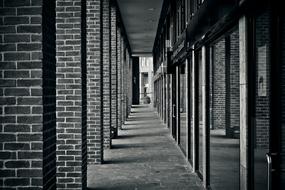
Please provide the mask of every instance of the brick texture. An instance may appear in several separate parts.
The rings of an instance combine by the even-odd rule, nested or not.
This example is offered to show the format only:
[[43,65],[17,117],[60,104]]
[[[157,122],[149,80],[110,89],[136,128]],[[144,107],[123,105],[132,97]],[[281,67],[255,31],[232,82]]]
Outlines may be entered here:
[[121,30],[120,28],[117,28],[117,96],[118,94],[117,100],[118,104],[117,111],[118,127],[121,128],[122,126],[122,111],[121,113],[122,107],[122,100],[121,102],[122,96],[122,85],[121,81],[122,75],[121,70],[122,60],[121,56],[122,50],[121,52],[122,46],[122,42],[121,37],[122,39]]
[[26,1],[4,0],[0,4],[0,36],[1,42],[0,47],[1,51],[0,56],[0,103],[1,105],[0,114],[0,185],[1,189],[55,189],[55,163],[56,159],[55,154],[55,68],[55,1],[49,1],[49,3],[41,1]]
[[86,154],[87,150],[86,132],[87,128],[86,76],[86,1],[75,0],[57,0],[56,14],[57,22],[56,26],[57,40],[57,189],[84,189],[86,186],[87,170],[86,166],[87,162],[87,158]]
[[[255,135],[256,143],[255,141],[257,147],[268,148],[269,146],[269,139],[270,113],[270,90],[269,88],[270,82],[268,56],[269,56],[270,32],[269,25],[270,27],[269,13],[263,13],[262,15],[257,17],[256,22],[256,47],[257,51],[256,53],[257,57],[257,61],[256,88],[257,86],[256,95],[256,128]],[[260,96],[258,91],[259,81],[259,77],[260,73],[266,73],[265,79],[266,90],[266,95]],[[263,53],[259,53],[258,50],[260,47],[264,47],[265,44],[267,47],[266,51],[266,55]]]
[[129,80],[132,79],[132,62],[131,53],[130,53],[127,48],[126,69],[125,67],[126,74],[124,75],[125,77],[125,82],[126,90],[125,88],[126,95],[125,93],[126,101],[126,113],[125,120],[126,120],[131,111],[132,101],[132,84],[133,80]]
[[228,38],[229,42],[228,41],[229,46],[226,48],[229,48],[225,51],[229,53],[226,57],[226,92],[225,113],[226,121],[225,125],[226,129],[226,136],[230,138],[237,137],[239,138],[240,113],[240,105],[239,80],[239,35],[238,30],[237,30],[230,34]]
[[122,97],[122,121],[123,125],[126,119],[127,111],[127,83],[126,81],[128,73],[127,72],[128,65],[129,61],[128,52],[125,46],[124,39],[123,37],[123,47],[122,52],[123,50],[122,65],[122,90],[123,88]]
[[103,159],[103,131],[101,107],[102,98],[101,94],[102,90],[101,79],[101,62],[102,58],[101,47],[101,10],[101,0],[88,0],[87,3],[87,52],[88,82],[87,87],[88,85],[88,163],[93,164],[97,163],[98,164],[102,163]]
[[122,116],[121,114],[122,125],[125,122],[130,112],[131,104],[131,87],[132,81],[130,81],[131,77],[131,59],[129,49],[127,48],[127,44],[125,36],[123,34],[122,42],[121,51],[121,69],[120,67],[121,72],[121,76],[122,76],[120,81],[122,88],[121,86],[122,91],[121,96],[121,110]]
[[103,117],[104,139],[104,147],[106,148],[110,148],[111,146],[111,137],[110,139],[111,133],[110,122],[110,108],[111,94],[110,83],[111,79],[110,66],[111,62],[110,51],[110,20],[110,5],[109,0],[102,0],[103,7],[102,12],[103,16],[102,20],[103,28],[103,40],[102,38],[103,47],[102,51],[103,51],[103,100]]
[[213,52],[213,87],[212,85],[213,91],[213,126],[215,129],[218,128],[225,129],[225,104],[226,96],[225,91],[226,93],[225,76],[225,39],[222,39],[213,46],[214,47]]
[[121,54],[120,60],[121,58],[121,66],[119,68],[120,76],[119,81],[120,85],[119,85],[121,90],[120,97],[119,101],[120,101],[121,122],[121,126],[122,125],[124,124],[125,112],[125,95],[124,78],[124,71],[126,59],[126,52],[125,50],[124,37],[122,32],[121,43],[121,50],[120,48],[121,53],[120,56]]
[[118,127],[117,120],[117,106],[118,108],[117,101],[117,95],[118,97],[117,88],[117,12],[116,7],[112,2],[111,7],[111,25],[110,29],[111,35],[111,80],[111,107],[110,105],[111,111],[111,132],[113,133],[112,136],[115,137],[117,136],[117,125]]
[[211,104],[213,107],[212,114],[213,128],[216,129],[216,128],[225,129],[226,136],[230,138],[238,137],[239,133],[240,114],[239,103],[240,105],[239,90],[239,34],[237,29],[228,36],[224,38],[217,42],[214,46],[213,55],[214,59],[212,71],[213,73],[211,80],[214,80],[211,87],[212,91],[212,100]]
[[126,49],[126,60],[124,70],[124,88],[125,92],[124,97],[124,102],[125,110],[124,120],[125,122],[127,118],[130,113],[131,109],[132,87],[131,89],[132,81],[132,74],[131,76],[132,68],[132,64],[131,53],[127,47]]

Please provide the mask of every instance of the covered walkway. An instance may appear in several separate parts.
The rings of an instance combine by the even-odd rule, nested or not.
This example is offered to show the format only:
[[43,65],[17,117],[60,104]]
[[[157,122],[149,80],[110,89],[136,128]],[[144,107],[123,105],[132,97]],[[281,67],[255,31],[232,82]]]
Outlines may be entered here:
[[114,139],[112,149],[106,150],[104,155],[105,159],[105,163],[102,165],[90,165],[88,169],[88,187],[91,189],[114,189],[119,190],[138,189],[166,189],[173,190],[177,189],[181,190],[185,189],[198,190],[202,189],[202,185],[200,181],[194,173],[192,173],[190,167],[184,159],[182,153],[176,145],[172,138],[170,137],[168,129],[160,121],[153,108],[141,105],[142,106],[133,106],[131,113],[123,128],[120,132],[118,139]]

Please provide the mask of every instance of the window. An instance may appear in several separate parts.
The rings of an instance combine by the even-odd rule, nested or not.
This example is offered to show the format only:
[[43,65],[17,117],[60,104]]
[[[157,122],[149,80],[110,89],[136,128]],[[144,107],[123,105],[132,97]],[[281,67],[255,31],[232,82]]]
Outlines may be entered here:
[[184,31],[186,25],[185,14],[185,0],[182,0],[180,5],[181,15],[180,19],[181,17],[180,21],[181,25],[181,29],[180,34]]

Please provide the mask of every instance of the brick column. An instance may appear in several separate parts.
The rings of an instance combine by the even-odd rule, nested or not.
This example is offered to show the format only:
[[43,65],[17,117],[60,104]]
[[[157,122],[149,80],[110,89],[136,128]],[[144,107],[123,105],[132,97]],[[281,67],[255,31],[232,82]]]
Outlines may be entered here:
[[123,70],[123,88],[124,92],[123,96],[124,96],[123,100],[124,100],[123,102],[124,106],[123,110],[124,114],[123,118],[123,122],[125,122],[127,117],[128,111],[128,82],[130,78],[129,79],[129,74],[128,70],[130,61],[129,54],[128,50],[126,48],[125,53],[126,51],[126,57]]
[[54,189],[56,180],[56,163],[55,130],[56,126],[55,113],[55,29],[55,1],[44,2],[40,0],[36,1],[24,0],[20,1],[14,0],[2,0],[0,3],[0,50],[0,106],[1,104],[0,114],[0,187],[4,189],[20,189],[24,188],[47,189]]
[[225,38],[225,76],[226,74],[225,81],[226,86],[225,91],[225,125],[226,137],[230,138],[234,138],[235,136],[239,137],[239,119],[240,121],[239,112],[240,112],[239,107],[239,51],[239,36],[238,31],[234,31],[234,32]]
[[86,80],[86,6],[86,1],[82,0],[58,0],[57,3],[57,60],[57,189],[83,189],[86,187],[87,169],[86,165],[87,163],[87,140],[86,142],[87,134],[87,113]]
[[88,132],[87,136],[88,140],[88,163],[93,164],[98,163],[102,163],[103,159],[103,129],[101,115],[101,87],[101,25],[101,17],[100,19],[101,11],[101,5],[100,0],[88,0],[87,3],[87,61],[88,73],[87,77],[88,85],[87,83],[88,89]]
[[117,27],[117,96],[117,104],[118,102],[117,111],[117,117],[118,127],[121,128],[122,124],[122,106],[121,97],[122,89],[121,80],[122,76],[121,69],[122,66],[121,51],[122,53],[121,49],[122,43],[121,38],[121,31],[119,27]]
[[121,47],[120,52],[121,50],[121,66],[119,68],[119,72],[120,70],[121,77],[119,81],[121,90],[120,98],[121,104],[121,110],[120,108],[121,116],[121,125],[125,124],[124,123],[125,109],[124,98],[125,98],[124,94],[125,96],[124,78],[125,76],[124,71],[125,65],[126,59],[125,61],[126,56],[124,40],[124,37],[122,33],[121,40]]
[[213,79],[213,84],[212,88],[213,92],[213,128],[216,129],[225,129],[226,124],[226,109],[225,111],[226,103],[226,86],[225,59],[225,39],[222,39],[216,43],[213,48]]
[[111,97],[110,90],[110,65],[111,61],[110,54],[110,5],[109,0],[104,0],[102,1],[103,5],[103,13],[102,11],[103,16],[102,20],[103,24],[103,37],[102,41],[103,45],[103,93],[103,118],[104,138],[104,147],[106,148],[110,148],[111,146],[111,142],[110,135],[111,137],[110,124],[110,103]]
[[230,124],[229,122],[230,130],[230,136],[235,138],[239,138],[240,115],[240,104],[239,83],[239,34],[238,30],[237,30],[230,35],[230,94]]
[[117,135],[117,105],[117,95],[118,97],[117,88],[117,41],[117,10],[115,5],[111,4],[111,25],[110,29],[111,35],[111,130],[115,138]]
[[133,82],[133,71],[132,73],[133,69],[133,65],[132,60],[133,62],[131,55],[129,60],[128,75],[128,80],[127,78],[128,86],[128,115],[127,115],[128,117],[131,112],[132,101],[133,95],[133,88],[132,90]]

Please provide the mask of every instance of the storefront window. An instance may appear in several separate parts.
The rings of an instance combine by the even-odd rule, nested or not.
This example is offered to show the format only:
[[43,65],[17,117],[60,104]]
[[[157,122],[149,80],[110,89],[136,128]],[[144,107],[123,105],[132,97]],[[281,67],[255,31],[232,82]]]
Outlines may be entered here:
[[270,46],[270,16],[269,11],[257,17],[255,22],[256,28],[256,38],[255,48],[256,50],[255,55],[256,59],[255,92],[255,126],[253,132],[253,141],[254,153],[253,151],[254,159],[254,190],[267,190],[267,164],[265,155],[269,152],[269,137],[270,115],[270,66],[269,62]]
[[211,53],[210,90],[210,111],[211,124],[210,131],[210,185],[212,190],[239,190],[240,162],[240,99],[239,60],[239,32],[237,28],[234,31],[228,34],[218,41],[213,44]]

